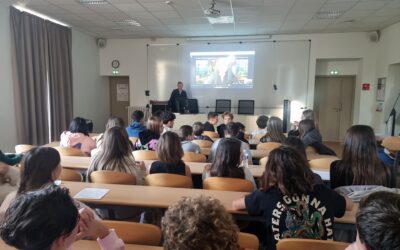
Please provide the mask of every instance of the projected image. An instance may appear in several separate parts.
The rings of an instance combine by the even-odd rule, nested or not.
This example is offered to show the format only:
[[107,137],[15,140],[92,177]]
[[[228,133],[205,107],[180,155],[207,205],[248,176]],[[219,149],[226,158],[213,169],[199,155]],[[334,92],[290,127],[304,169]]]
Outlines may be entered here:
[[223,52],[190,52],[192,72],[192,87],[203,88],[201,87],[212,88],[253,88],[253,77],[254,59],[255,51],[225,51]]

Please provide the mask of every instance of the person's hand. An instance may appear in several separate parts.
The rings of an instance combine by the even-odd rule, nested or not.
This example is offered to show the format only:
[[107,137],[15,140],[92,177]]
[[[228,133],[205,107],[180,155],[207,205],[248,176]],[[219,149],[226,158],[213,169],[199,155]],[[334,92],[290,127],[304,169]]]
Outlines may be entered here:
[[136,164],[141,170],[146,171],[146,167],[144,161],[137,161],[135,162]]
[[85,207],[79,210],[79,214],[80,218],[78,224],[78,229],[77,240],[84,238],[88,236],[89,236],[88,232],[90,224],[91,224],[92,220],[95,220],[94,213],[89,208]]
[[102,239],[106,237],[109,233],[109,229],[104,225],[100,221],[93,219],[88,224],[81,228],[79,228],[83,230],[81,231],[80,231],[84,236],[89,237],[93,239],[97,239],[98,238]]

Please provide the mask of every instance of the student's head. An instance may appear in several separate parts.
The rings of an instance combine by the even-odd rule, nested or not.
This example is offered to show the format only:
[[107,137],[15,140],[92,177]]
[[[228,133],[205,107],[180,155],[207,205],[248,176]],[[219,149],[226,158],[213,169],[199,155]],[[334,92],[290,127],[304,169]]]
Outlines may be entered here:
[[176,163],[180,161],[183,156],[183,151],[179,137],[176,133],[169,131],[168,131],[161,135],[157,145],[157,149],[156,151],[158,158],[161,162],[172,163]]
[[267,123],[269,118],[267,116],[263,115],[262,115],[258,117],[256,121],[256,123],[258,127],[258,128],[263,129],[265,129],[267,127]]
[[400,195],[393,193],[381,191],[373,193],[363,200],[361,202],[356,217],[356,224],[358,235],[357,243],[361,243],[362,247],[361,249],[369,250],[400,249]]
[[241,142],[234,138],[223,138],[219,143],[216,152],[215,156],[211,165],[210,174],[212,176],[219,177],[244,178],[244,172],[242,168],[238,168],[241,162]]
[[113,127],[117,126],[118,127],[125,127],[125,124],[122,118],[117,116],[113,116],[109,118],[107,123],[106,126],[106,130]]
[[304,111],[303,111],[302,115],[301,120],[305,120],[308,119],[313,121],[314,123],[315,128],[318,129],[318,120],[314,111],[309,109]]
[[180,127],[179,132],[179,136],[182,142],[183,141],[189,141],[193,140],[193,128],[191,126],[187,125],[184,125]]
[[27,152],[23,159],[21,163],[21,172],[20,185],[18,190],[18,194],[39,189],[44,187],[52,183],[59,178],[61,172],[60,157],[59,153],[56,149],[49,147],[36,147]]
[[102,153],[108,156],[107,158],[112,159],[118,159],[123,158],[131,154],[132,150],[133,150],[130,143],[128,135],[125,128],[123,127],[114,127],[107,129],[104,135],[102,150]]
[[231,122],[233,121],[234,117],[232,113],[227,111],[222,114],[223,122],[226,125]]
[[307,119],[303,120],[302,119],[299,123],[299,128],[300,138],[302,138],[309,132],[315,129],[315,125],[313,120]]
[[296,151],[293,147],[282,146],[276,149],[275,149],[269,154],[268,159],[262,179],[262,188],[265,192],[272,187],[278,187],[284,195],[292,195],[296,194],[298,195],[305,194],[312,191],[313,173],[310,169],[307,160]]
[[225,136],[232,137],[237,137],[240,131],[239,128],[238,124],[233,122],[231,122],[227,124],[226,123]]
[[78,225],[79,217],[77,209],[67,189],[54,186],[39,190],[25,193],[18,196],[11,204],[7,210],[3,221],[0,227],[0,233],[1,237],[7,244],[19,249],[39,249],[43,250],[58,249],[67,249],[75,242],[78,231]]
[[160,134],[162,131],[162,123],[160,118],[156,116],[151,116],[148,120],[147,125],[147,129],[157,134]]
[[267,129],[270,137],[273,142],[280,142],[280,143],[284,141],[286,137],[284,136],[283,131],[283,123],[281,119],[277,117],[273,116],[271,117],[270,117],[267,123]]
[[204,131],[204,125],[200,122],[195,122],[193,125],[193,132],[194,136],[201,136]]
[[161,118],[164,113],[164,111],[162,110],[159,110],[155,111],[152,115],[161,119]]
[[306,150],[304,144],[300,138],[293,136],[289,136],[283,141],[282,145],[285,146],[291,147],[295,149],[301,155],[306,159],[307,159]]
[[144,113],[142,111],[138,110],[137,110],[133,112],[131,116],[131,118],[133,122],[137,122],[143,124],[144,122]]
[[388,174],[379,159],[375,135],[373,129],[366,125],[354,125],[347,130],[342,154],[343,171],[347,171],[351,170],[353,174],[353,185],[387,185],[387,174]]
[[162,116],[162,118],[163,124],[170,128],[173,128],[174,124],[174,122],[176,118],[175,114],[171,112],[165,112]]
[[214,112],[209,112],[207,118],[209,123],[213,125],[216,125],[218,122],[218,113]]
[[183,88],[183,82],[179,81],[177,84],[177,89],[181,91]]
[[236,122],[237,126],[238,125],[240,133],[241,132],[245,132],[246,127],[245,126],[244,124],[240,122]]
[[173,250],[177,249],[194,250],[200,249],[205,250],[224,250],[226,249],[235,250],[239,249],[238,240],[238,229],[232,217],[225,209],[219,200],[204,196],[200,196],[196,198],[184,197],[175,204],[169,207],[162,220],[162,232],[164,240],[164,250]]
[[69,126],[69,131],[72,133],[81,133],[88,136],[89,134],[89,130],[88,126],[86,122],[86,119],[79,117],[75,117],[71,122]]

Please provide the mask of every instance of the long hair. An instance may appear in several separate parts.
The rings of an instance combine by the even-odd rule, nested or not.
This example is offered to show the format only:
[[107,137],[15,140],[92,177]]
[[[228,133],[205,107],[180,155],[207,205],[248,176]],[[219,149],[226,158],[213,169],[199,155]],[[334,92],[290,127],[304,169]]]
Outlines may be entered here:
[[90,182],[90,174],[95,171],[101,170],[105,170],[121,172],[133,174],[130,167],[135,167],[135,162],[134,158],[132,154],[132,148],[125,128],[121,127],[113,127],[106,130],[104,136],[102,148],[92,161],[88,169],[87,174],[88,179]]
[[113,127],[125,127],[125,125],[124,121],[121,117],[115,116],[113,116],[109,118],[107,123],[106,126],[106,130]]
[[30,191],[33,191],[44,187],[49,184],[53,181],[53,173],[57,168],[60,164],[61,159],[59,153],[56,149],[48,147],[36,147],[27,152],[22,161],[21,166],[20,185],[17,193],[20,194]]
[[180,140],[177,134],[171,131],[168,131],[161,135],[161,136],[158,142],[156,151],[158,158],[161,162],[176,164],[182,161],[181,159],[183,156],[183,151]]
[[314,121],[309,119],[305,119],[305,120],[300,121],[299,126],[299,130],[300,138],[303,139],[306,134],[314,129],[316,129]]
[[241,147],[241,143],[239,140],[232,138],[223,138],[219,143],[217,149],[216,154],[211,165],[210,172],[210,176],[220,177],[224,177],[237,178],[244,179],[245,177],[244,173],[243,168],[239,168],[240,163]]
[[352,173],[353,177],[352,185],[381,185],[388,186],[388,171],[381,162],[379,158],[375,135],[372,128],[366,125],[354,125],[347,130],[343,149],[342,158],[337,167],[339,176],[347,176]]
[[315,129],[319,130],[319,124],[318,119],[314,111],[309,109],[304,111],[303,111],[301,120],[305,120],[308,119],[313,121],[314,123]]
[[312,191],[313,187],[313,173],[310,169],[308,163],[293,147],[282,146],[270,152],[262,179],[262,190],[266,191],[273,187],[277,187],[285,195],[291,196],[296,194],[297,195],[306,194]]
[[266,140],[262,139],[262,141],[268,141],[269,141],[282,143],[286,138],[284,134],[283,133],[283,123],[281,119],[277,117],[274,116],[270,117],[267,123],[267,129],[268,133],[264,136]]
[[161,132],[161,125],[162,123],[160,118],[156,116],[151,116],[148,120],[147,125],[147,129],[159,135]]

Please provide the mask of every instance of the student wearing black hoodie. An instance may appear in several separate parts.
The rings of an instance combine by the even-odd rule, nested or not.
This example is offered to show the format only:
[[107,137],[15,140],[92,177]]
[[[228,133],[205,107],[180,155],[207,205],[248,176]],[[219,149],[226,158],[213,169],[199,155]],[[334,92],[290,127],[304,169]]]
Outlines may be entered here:
[[300,138],[303,142],[306,148],[317,142],[318,143],[322,143],[322,137],[318,130],[315,128],[314,121],[309,119],[305,119],[307,120],[302,120],[299,124],[299,128]]

